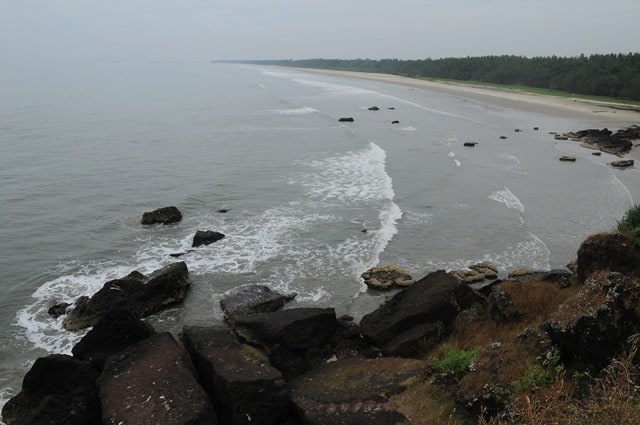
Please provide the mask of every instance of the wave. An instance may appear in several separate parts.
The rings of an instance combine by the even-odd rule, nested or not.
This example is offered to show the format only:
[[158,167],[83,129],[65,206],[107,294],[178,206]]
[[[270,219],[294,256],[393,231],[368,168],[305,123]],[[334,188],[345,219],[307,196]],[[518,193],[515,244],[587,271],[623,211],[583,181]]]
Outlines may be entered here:
[[[333,294],[330,283],[349,281],[361,290],[360,273],[378,263],[380,255],[397,232],[396,223],[403,213],[393,200],[395,196],[392,179],[386,172],[386,152],[375,144],[370,143],[362,149],[324,157],[299,161],[284,176],[284,183],[294,186],[295,197],[265,210],[242,210],[233,215],[199,211],[173,228],[148,229],[139,233],[133,242],[137,247],[131,256],[120,260],[98,260],[85,263],[73,262],[62,265],[49,273],[57,277],[46,282],[32,294],[32,303],[18,312],[16,320],[28,342],[49,352],[68,353],[84,334],[63,331],[62,318],[52,319],[46,312],[53,302],[76,300],[80,296],[91,295],[100,289],[106,281],[122,277],[134,270],[147,274],[176,260],[171,253],[192,251],[180,258],[187,263],[190,273],[195,276],[224,276],[234,282],[261,281],[277,290],[298,292],[297,302],[316,302],[329,299]],[[199,229],[214,229],[225,234],[225,238],[212,245],[191,249],[193,233]],[[353,224],[354,217],[358,217],[359,224]],[[216,287],[206,290],[216,292]]]
[[508,208],[517,210],[521,213],[524,213],[525,208],[518,197],[511,192],[508,188],[504,187],[504,189],[500,191],[497,191],[488,196],[489,198],[503,204]]

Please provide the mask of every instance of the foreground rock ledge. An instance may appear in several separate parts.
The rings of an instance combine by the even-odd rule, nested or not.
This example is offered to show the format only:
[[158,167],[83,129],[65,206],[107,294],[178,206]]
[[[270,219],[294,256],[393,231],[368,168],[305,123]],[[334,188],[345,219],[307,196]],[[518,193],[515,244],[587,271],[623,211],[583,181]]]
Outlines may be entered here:
[[107,424],[166,425],[217,425],[217,417],[207,395],[197,381],[189,355],[175,340],[169,333],[159,333],[125,350],[118,355],[110,357],[98,381],[103,423]]

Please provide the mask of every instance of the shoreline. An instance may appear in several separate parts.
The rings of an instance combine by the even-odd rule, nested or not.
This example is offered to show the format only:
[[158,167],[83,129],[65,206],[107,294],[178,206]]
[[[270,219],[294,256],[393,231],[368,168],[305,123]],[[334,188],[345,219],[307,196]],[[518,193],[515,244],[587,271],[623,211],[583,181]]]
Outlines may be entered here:
[[347,78],[353,78],[402,85],[407,87],[438,91],[471,99],[493,103],[505,107],[518,107],[533,111],[544,112],[554,111],[560,113],[583,118],[592,118],[597,122],[613,125],[630,125],[634,123],[640,123],[640,107],[635,108],[626,104],[590,100],[571,97],[569,98],[538,94],[511,89],[441,81],[432,81],[389,74],[309,68],[292,68],[298,71]]

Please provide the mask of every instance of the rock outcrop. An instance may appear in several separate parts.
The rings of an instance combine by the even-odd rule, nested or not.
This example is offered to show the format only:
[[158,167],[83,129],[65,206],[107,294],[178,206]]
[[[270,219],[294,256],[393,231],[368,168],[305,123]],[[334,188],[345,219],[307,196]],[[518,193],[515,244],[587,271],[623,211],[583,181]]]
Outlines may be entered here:
[[372,344],[384,350],[386,346],[406,332],[410,332],[414,327],[430,323],[435,324],[440,323],[445,327],[450,324],[461,310],[476,302],[484,302],[483,298],[476,294],[465,284],[459,283],[457,279],[450,274],[443,271],[438,271],[428,275],[405,290],[398,293],[375,311],[363,317],[360,323],[360,333]]
[[577,253],[577,269],[576,274],[579,283],[584,282],[590,274],[596,271],[615,271],[627,274],[636,274],[640,273],[640,250],[632,241],[622,234],[599,233],[588,237],[580,246]]
[[385,290],[395,287],[406,287],[415,283],[411,275],[399,266],[391,265],[387,265],[385,266],[372,268],[362,273],[361,277],[363,278],[364,282],[370,289]]
[[160,333],[124,350],[119,354],[109,358],[98,381],[103,424],[134,424],[139,425],[154,424],[173,425],[218,424],[217,417],[207,395],[196,380],[193,365],[189,356],[185,349],[181,347],[169,333]]
[[177,207],[173,206],[165,207],[149,212],[144,212],[141,223],[144,225],[163,224],[170,224],[180,222],[182,219],[182,215],[180,211]]
[[76,301],[75,307],[64,320],[64,327],[69,330],[77,330],[91,326],[98,322],[107,312],[115,310],[126,310],[135,314],[139,317],[144,317],[180,302],[184,299],[191,283],[186,264],[182,262],[177,262],[164,267],[156,271],[147,277],[135,271],[123,278],[109,281],[96,293],[91,297],[82,297]]
[[354,122],[354,118],[352,117],[343,117],[338,119],[339,122]]
[[619,354],[623,342],[630,336],[640,331],[640,281],[637,276],[624,275],[620,273],[603,270],[590,274],[579,293],[568,300],[543,324],[543,328],[554,343],[560,347],[562,354],[566,357],[579,359],[593,366],[598,370],[608,364],[614,355]]
[[498,275],[498,269],[493,263],[487,262],[483,262],[475,264],[468,267],[468,270],[457,270],[451,271],[452,275],[461,282],[468,283],[473,283],[491,279],[496,279]]
[[628,152],[633,146],[631,140],[640,138],[640,132],[638,126],[633,126],[626,129],[621,129],[614,133],[610,130],[606,128],[602,129],[589,129],[565,134],[564,137],[568,137],[580,141],[586,145],[608,153],[619,155]]

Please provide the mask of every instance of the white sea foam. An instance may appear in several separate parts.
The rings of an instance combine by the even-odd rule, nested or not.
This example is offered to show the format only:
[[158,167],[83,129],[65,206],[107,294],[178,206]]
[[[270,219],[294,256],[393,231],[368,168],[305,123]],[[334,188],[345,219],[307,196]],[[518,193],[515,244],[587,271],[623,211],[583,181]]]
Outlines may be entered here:
[[418,130],[418,129],[412,126],[408,126],[400,129],[401,131],[412,132],[417,132]]
[[[10,388],[0,388],[0,409],[2,409],[8,400],[12,398],[16,393],[17,392]],[[0,417],[0,425],[5,425],[5,421],[4,423]]]
[[489,198],[503,204],[508,208],[515,209],[524,214],[525,208],[517,196],[514,195],[508,188],[504,187],[504,189],[500,191],[497,191],[488,196]]
[[280,115],[303,115],[315,113],[320,112],[316,109],[311,107],[299,107],[301,108],[279,109],[271,110],[268,112],[274,113]]
[[498,157],[504,165],[506,171],[515,174],[523,176],[527,174],[526,168],[522,167],[521,163],[517,157],[511,154],[504,152],[500,152],[502,153],[498,153]]
[[460,167],[461,166],[461,162],[459,160],[455,159],[454,158],[454,162],[457,167]]

